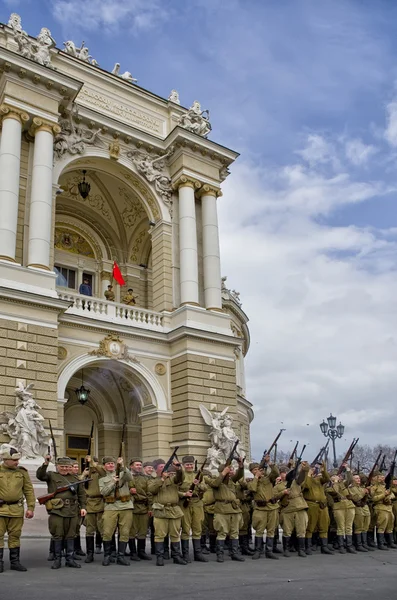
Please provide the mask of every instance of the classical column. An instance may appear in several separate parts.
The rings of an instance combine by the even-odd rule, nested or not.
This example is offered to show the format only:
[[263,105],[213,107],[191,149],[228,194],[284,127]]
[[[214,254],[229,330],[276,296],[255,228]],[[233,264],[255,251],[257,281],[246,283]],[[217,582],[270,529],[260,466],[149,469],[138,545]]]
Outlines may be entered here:
[[191,181],[185,177],[181,177],[178,183],[179,199],[179,225],[180,279],[180,298],[181,304],[199,304],[198,266],[197,237],[195,203],[195,188],[201,187],[199,183]]
[[3,105],[0,110],[3,115],[1,140],[0,147],[0,259],[15,262],[19,196],[20,174],[20,165],[21,143],[22,125],[29,120],[29,115],[21,111],[11,109]]
[[100,290],[100,297],[105,300],[105,292],[106,292],[109,285],[112,285],[112,273],[110,272],[105,271],[101,271],[100,276],[101,281]]
[[59,126],[35,117],[33,121],[33,130],[35,137],[31,189],[29,231],[28,254],[28,266],[50,270],[50,254],[52,219],[52,208],[53,196],[52,192],[53,166],[53,134],[60,132]]
[[204,184],[201,194],[202,214],[203,265],[204,281],[204,290],[205,308],[222,310],[221,287],[221,276],[220,259],[219,236],[217,208],[217,197],[221,191]]

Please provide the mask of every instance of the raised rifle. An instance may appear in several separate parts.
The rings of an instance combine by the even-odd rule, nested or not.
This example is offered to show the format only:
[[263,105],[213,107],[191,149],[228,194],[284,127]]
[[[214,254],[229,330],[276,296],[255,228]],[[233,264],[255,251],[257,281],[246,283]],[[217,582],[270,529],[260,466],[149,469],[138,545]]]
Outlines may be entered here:
[[384,454],[380,465],[379,470],[382,474],[386,469],[386,454]]
[[380,452],[379,452],[378,456],[369,474],[368,475],[366,486],[367,487],[369,487],[371,485],[372,479],[374,475],[376,468],[377,468],[382,455],[382,451]]
[[310,466],[314,468],[317,464],[321,464],[323,460],[323,458],[327,451],[329,443],[330,440],[328,440],[325,446],[322,447],[318,453],[315,458],[312,462]]
[[304,445],[299,456],[298,458],[297,456],[297,460],[296,464],[292,470],[288,472],[286,477],[287,483],[287,488],[291,488],[292,482],[296,479],[298,472],[299,467],[302,460],[302,457],[306,447],[306,445]]
[[396,467],[397,449],[394,454],[393,460],[392,460],[389,471],[386,477],[385,478],[385,485],[388,490],[391,488],[394,477],[395,465]]
[[[205,458],[204,461],[196,475],[195,479],[199,481],[200,481],[203,472],[206,464],[207,462],[207,458]],[[188,507],[190,499],[189,497],[186,497],[182,505],[186,508]],[[196,485],[193,481],[189,488],[189,492],[194,492]]]
[[[119,453],[118,458],[124,458],[125,441],[126,423],[124,422],[123,424],[121,442],[120,441]],[[121,471],[121,466],[120,462],[117,462],[116,471],[116,475],[119,479]],[[120,486],[120,481],[118,480],[116,484],[116,493]]]
[[297,441],[293,450],[289,458],[289,461],[287,462],[291,463],[294,459],[294,458],[297,454],[297,450],[299,442],[300,441]]
[[162,472],[165,473],[163,472],[167,473],[174,460],[177,458],[177,452],[179,448],[179,446],[176,446],[172,454],[168,460],[165,464]]
[[[225,465],[225,467],[229,467],[235,457],[236,450],[239,443],[239,439],[236,439],[236,440],[228,457],[227,458]],[[227,474],[224,479],[224,483],[228,483],[229,479],[229,474]]]
[[343,472],[344,468],[344,463],[347,463],[353,451],[359,440],[359,438],[355,439],[354,437],[353,440],[348,449],[344,457],[338,470],[338,475],[339,475]]
[[[81,484],[83,483],[88,480],[86,480],[81,480],[83,481],[76,481],[68,485],[57,488],[54,492],[45,495],[37,498],[38,501],[40,505],[43,505],[48,501],[52,499],[58,494],[70,490],[74,493],[78,493],[77,492],[76,486]],[[88,481],[92,481],[89,479]]]
[[[87,452],[87,456],[91,456],[93,441],[94,425],[94,421],[92,421],[91,429],[88,444]],[[86,461],[84,467],[85,465],[85,469],[89,469],[90,465],[91,464],[87,461]],[[85,489],[88,489],[88,482],[89,481],[85,480]]]
[[280,429],[280,431],[274,440],[269,449],[264,451],[260,465],[260,468],[263,469],[266,463],[266,456],[270,454],[274,447],[276,446],[279,439],[283,431],[285,431],[285,429]]
[[56,465],[57,457],[57,451],[56,447],[55,438],[53,432],[51,421],[49,420],[50,435],[52,442],[53,450],[54,462]]

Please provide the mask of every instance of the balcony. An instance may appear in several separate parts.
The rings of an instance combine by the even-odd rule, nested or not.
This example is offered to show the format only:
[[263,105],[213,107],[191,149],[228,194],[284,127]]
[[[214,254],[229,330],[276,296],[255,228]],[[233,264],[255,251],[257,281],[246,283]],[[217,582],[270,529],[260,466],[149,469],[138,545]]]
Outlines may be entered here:
[[58,291],[58,296],[61,299],[74,304],[66,310],[66,315],[72,315],[119,325],[135,327],[158,332],[164,332],[169,329],[169,323],[167,317],[161,313],[151,311],[137,307],[78,294],[64,291]]

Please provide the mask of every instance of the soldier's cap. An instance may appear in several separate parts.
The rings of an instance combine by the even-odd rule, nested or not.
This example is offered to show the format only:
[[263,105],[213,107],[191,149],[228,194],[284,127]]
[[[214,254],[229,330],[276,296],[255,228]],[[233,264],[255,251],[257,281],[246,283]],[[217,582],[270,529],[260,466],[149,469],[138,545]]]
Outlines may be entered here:
[[339,473],[338,474],[338,470],[339,469],[335,468],[331,470],[329,474],[332,476],[338,475]]
[[154,465],[152,461],[147,461],[143,463],[143,467],[153,466],[151,467],[155,466]]
[[66,457],[58,457],[56,461],[56,465],[65,466],[70,466],[75,463],[70,458],[65,456]]
[[11,446],[7,446],[0,449],[0,459],[5,460],[19,460],[21,459],[21,455],[17,449]]
[[282,473],[286,473],[290,470],[288,466],[285,464],[281,464],[279,467],[279,472]]
[[190,455],[187,455],[182,457],[182,464],[193,463],[195,462],[195,460],[194,456]]
[[359,474],[360,478],[360,481],[362,485],[364,485],[368,482],[368,478],[365,474],[361,473]]
[[111,462],[116,463],[116,459],[114,457],[110,456],[104,456],[102,460],[102,464],[111,463]]
[[249,464],[249,467],[248,467],[251,472],[255,469],[260,467],[260,464],[257,462],[253,462]]
[[165,464],[166,461],[160,458],[153,460],[153,464],[154,468],[156,468],[161,464]]
[[373,474],[373,477],[377,477],[378,476],[383,475],[380,470],[375,470]]
[[129,465],[130,463],[130,465],[136,462],[141,462],[142,464],[142,458],[138,457],[135,457],[131,458]]
[[[176,469],[174,465],[171,464],[168,469],[168,473],[176,473]],[[161,462],[160,464],[162,464]]]

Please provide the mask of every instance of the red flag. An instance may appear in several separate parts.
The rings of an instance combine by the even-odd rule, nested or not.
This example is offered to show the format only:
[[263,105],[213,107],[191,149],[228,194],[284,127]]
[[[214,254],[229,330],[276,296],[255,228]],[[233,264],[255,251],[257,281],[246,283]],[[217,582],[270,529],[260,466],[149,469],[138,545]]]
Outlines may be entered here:
[[119,267],[115,260],[114,262],[113,267],[113,277],[120,286],[122,286],[126,284]]

